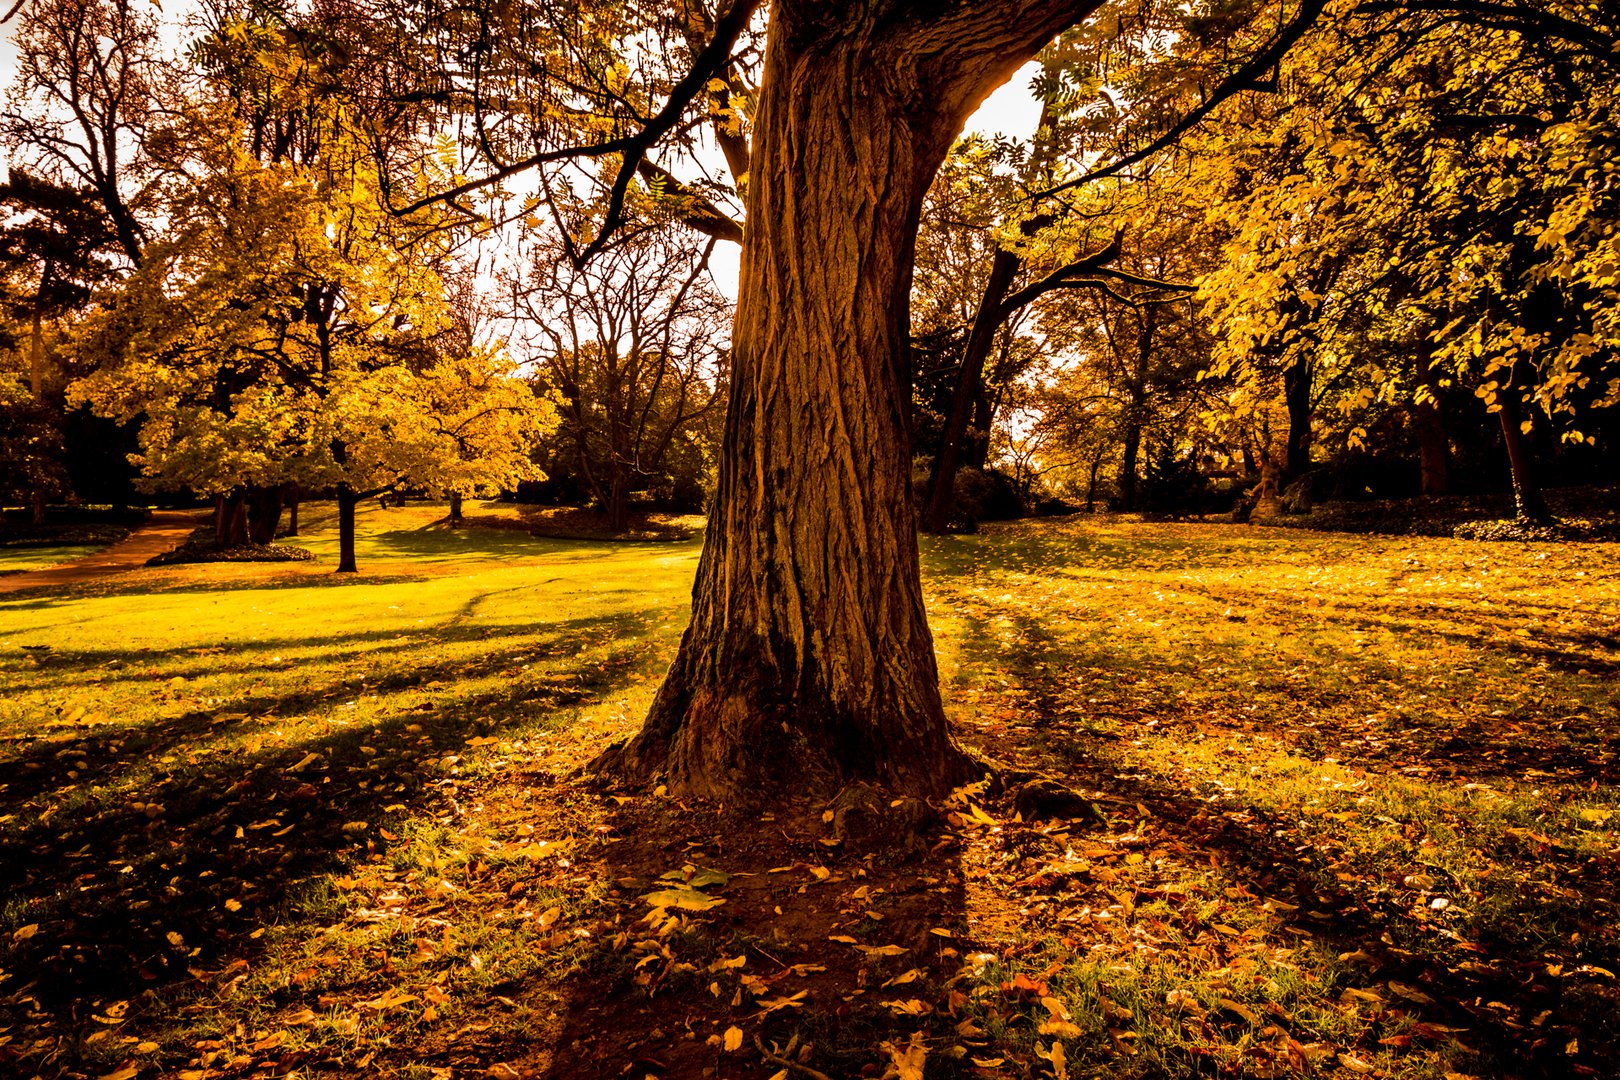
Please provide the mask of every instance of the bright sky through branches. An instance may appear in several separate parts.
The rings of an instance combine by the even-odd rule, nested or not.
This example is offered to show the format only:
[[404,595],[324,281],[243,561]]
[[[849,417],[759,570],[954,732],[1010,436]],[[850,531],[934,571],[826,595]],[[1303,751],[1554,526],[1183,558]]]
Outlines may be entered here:
[[[999,135],[1022,140],[1033,139],[1039,118],[1040,104],[1030,91],[1031,81],[1040,69],[1039,64],[1032,61],[1015,73],[1011,79],[991,95],[969,119],[963,133]],[[716,283],[727,296],[735,298],[737,290],[739,248],[733,244],[720,244],[710,259]]]

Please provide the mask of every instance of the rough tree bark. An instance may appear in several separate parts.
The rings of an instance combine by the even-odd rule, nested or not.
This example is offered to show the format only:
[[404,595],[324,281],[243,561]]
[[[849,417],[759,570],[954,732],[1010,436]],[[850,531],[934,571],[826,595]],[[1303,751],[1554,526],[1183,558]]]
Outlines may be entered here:
[[884,0],[845,4],[782,0],[773,5],[755,131],[730,397],[717,495],[694,588],[692,621],[640,734],[598,757],[596,768],[642,779],[663,772],[672,791],[728,799],[787,789],[828,791],[848,781],[873,781],[905,794],[936,796],[975,774],[972,762],[953,742],[942,709],[932,643],[922,596],[910,486],[908,308],[916,229],[925,190],[971,109],[1057,32],[1097,7],[1097,0],[960,0],[954,3]]

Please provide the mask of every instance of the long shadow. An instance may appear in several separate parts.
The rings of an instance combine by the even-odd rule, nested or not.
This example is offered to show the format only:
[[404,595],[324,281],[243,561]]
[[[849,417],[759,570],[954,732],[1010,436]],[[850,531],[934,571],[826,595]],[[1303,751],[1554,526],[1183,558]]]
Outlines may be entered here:
[[1245,619],[1263,619],[1275,613],[1318,619],[1327,617],[1356,629],[1382,629],[1397,633],[1422,632],[1472,649],[1486,649],[1532,661],[1546,661],[1550,666],[1573,672],[1583,667],[1604,674],[1620,672],[1620,658],[1601,655],[1599,650],[1620,651],[1620,634],[1598,628],[1543,627],[1528,637],[1506,636],[1501,631],[1501,622],[1527,623],[1561,611],[1552,603],[1534,603],[1507,598],[1495,598],[1488,613],[1457,608],[1428,609],[1420,596],[1414,597],[1409,607],[1401,609],[1336,597],[1329,601],[1294,600],[1273,591],[1262,592],[1233,585],[1215,587],[1191,581],[1178,586],[1178,590],[1226,604],[1238,603],[1246,605]]
[[[197,655],[190,663],[174,663],[175,656],[196,650],[137,652],[113,649],[63,649],[35,655],[33,678],[10,672],[7,681],[18,692],[52,688],[67,678],[80,678],[95,671],[100,687],[149,681],[156,677],[136,666],[147,661],[164,663],[161,678],[192,678],[229,672],[266,670],[263,653],[283,654],[318,648],[327,653],[343,651],[373,659],[416,650],[427,644],[453,644],[494,639],[504,627],[466,623],[476,606],[475,599],[446,621],[429,627],[344,632],[309,637],[289,636],[230,643],[227,654]],[[488,674],[506,664],[506,653],[494,647],[477,660],[436,663],[393,672],[367,686],[397,689],[443,677]],[[250,712],[271,710],[290,715],[351,684],[342,682],[285,693],[269,692],[238,698],[214,712]],[[586,625],[600,627],[598,637],[623,632],[664,613],[663,609],[651,608],[589,619],[524,625],[528,631],[563,637]],[[565,655],[567,650],[551,649],[547,655]],[[279,670],[291,668],[294,662],[288,659]],[[530,646],[513,646],[519,652]]]
[[[328,564],[290,563],[262,564],[212,564],[228,567],[259,565],[271,568],[264,576],[179,578],[153,575],[134,580],[119,576],[0,595],[0,611],[41,611],[57,608],[65,601],[115,595],[169,595],[310,588],[335,589],[362,586],[406,584],[449,573],[498,571],[512,566],[515,558],[534,564],[566,566],[598,562],[606,556],[664,554],[697,553],[696,541],[663,541],[629,542],[604,540],[531,538],[499,558],[467,558],[472,552],[446,551],[443,559],[420,559],[421,550],[405,545],[377,562],[414,558],[420,569],[409,573],[375,572],[362,560],[360,574],[336,574]],[[480,540],[479,552],[488,550]]]
[[[1301,823],[1215,787],[1194,791],[1180,778],[1160,773],[1131,750],[1123,733],[1089,731],[1071,721],[1087,716],[1087,703],[1040,662],[1042,657],[1075,652],[1051,639],[1044,621],[1009,609],[971,618],[977,630],[963,635],[963,646],[976,662],[1008,672],[1033,724],[1032,748],[1071,782],[1121,803],[1145,805],[1168,832],[1217,862],[1235,883],[1298,908],[1281,919],[1294,933],[1371,964],[1379,979],[1419,988],[1420,999],[1395,1001],[1396,1009],[1426,1022],[1467,1028],[1467,1043],[1504,1067],[1544,1076],[1572,1074],[1571,1045],[1579,1045],[1580,1061],[1608,1061],[1620,1047],[1620,999],[1599,980],[1561,977],[1583,963],[1612,972],[1620,962],[1620,948],[1611,935],[1620,899],[1620,863],[1587,864],[1555,846],[1533,841],[1531,850],[1479,850],[1477,858],[1499,864],[1471,897],[1448,881],[1441,887],[1485,914],[1464,925],[1468,939],[1441,918],[1412,919],[1415,890],[1404,881],[1422,862],[1414,839],[1411,865],[1371,881],[1342,873],[1341,864],[1302,833]],[[993,618],[1011,618],[1026,642],[1012,661],[994,647]],[[1516,861],[1581,888],[1532,889],[1512,869]],[[1155,718],[1162,730],[1195,732],[1204,720],[1164,709]],[[1421,839],[1434,824],[1415,811],[1409,820],[1388,822]],[[1087,666],[1109,667],[1110,653],[1099,650],[1077,658]]]
[[[523,718],[513,709],[489,708],[485,699],[446,694],[431,715],[409,709],[279,746],[208,756],[126,794],[109,786],[141,759],[183,747],[219,722],[192,713],[150,734],[112,743],[96,738],[32,747],[0,769],[0,878],[7,882],[5,912],[9,925],[38,927],[0,944],[12,982],[0,1012],[66,1033],[70,1056],[93,1025],[86,1002],[125,1000],[156,1009],[205,991],[202,977],[189,974],[253,958],[258,948],[254,930],[297,915],[303,882],[372,856],[385,822],[436,811],[442,801],[436,791],[442,755],[463,750],[468,737],[489,737]],[[642,658],[634,646],[611,652],[570,689],[543,696],[542,709],[622,691]],[[549,648],[556,656],[582,651],[623,630],[621,618],[573,621]],[[69,797],[34,818],[25,817],[31,796],[49,786],[48,777],[71,782]]]
[[[988,535],[922,538],[926,562],[953,575],[972,572],[975,563],[991,557],[1000,571],[1047,575],[1068,565],[1107,569],[1109,563],[1174,571],[1231,570],[1235,551],[1260,563],[1269,551],[1298,551],[1303,537],[1293,534],[1231,535],[1199,536],[1196,525],[1188,525],[1182,537],[1087,529],[1050,535]],[[1311,545],[1313,565],[1325,568],[1364,561],[1366,537],[1321,536]]]
[[[1467,780],[1490,782],[1552,772],[1571,782],[1610,783],[1620,778],[1620,732],[1610,720],[1620,719],[1620,699],[1597,704],[1589,721],[1576,722],[1556,706],[1506,702],[1456,707],[1433,718],[1416,709],[1370,730],[1358,722],[1367,702],[1364,686],[1338,680],[1324,688],[1302,679],[1283,655],[1250,654],[1245,657],[1246,678],[1256,684],[1243,698],[1264,703],[1270,694],[1287,694],[1287,711],[1298,719],[1306,706],[1317,711],[1308,721],[1276,733],[1307,752],[1333,752],[1343,761],[1376,767],[1419,766]],[[1502,632],[1501,620],[1524,622],[1549,612],[1546,606],[1507,600],[1484,614],[1446,609],[1428,615],[1411,607],[1397,608],[1335,596],[1330,607],[1282,591],[1178,581],[1174,591],[1206,600],[1211,617],[1225,609],[1220,621],[1263,628],[1275,624],[1308,650],[1324,648],[1305,631],[1287,629],[1329,620],[1339,627],[1423,635],[1470,650],[1481,666],[1493,667],[1510,660],[1534,671],[1540,664],[1556,675],[1598,680],[1620,670],[1620,658],[1609,654],[1610,640],[1604,633],[1547,628],[1528,638]],[[1107,636],[1040,644],[1045,631],[1012,605],[1002,609],[982,594],[953,612],[960,615],[977,604],[995,608],[1026,636],[1020,650],[1039,652],[1046,661],[1120,673],[1126,683],[1139,678],[1152,692],[1154,677],[1170,673],[1184,680],[1196,671],[1190,656],[1164,656],[1157,641],[1131,639],[1129,629],[1111,627]],[[1428,672],[1407,670],[1357,650],[1330,646],[1311,658],[1323,666],[1349,666],[1408,690],[1413,702],[1463,693],[1468,687],[1460,675],[1440,689],[1423,681]],[[985,663],[1002,663],[993,632],[966,635],[963,652]],[[1170,718],[1187,711],[1188,704],[1167,691],[1153,698],[1150,706]],[[1204,715],[1208,723],[1233,723],[1240,719],[1235,709]],[[1073,713],[1096,715],[1098,701],[1070,703]],[[1459,728],[1455,715],[1459,710],[1476,714]],[[1107,709],[1110,688],[1093,688]],[[1143,708],[1141,701],[1123,711],[1134,716]],[[1219,649],[1218,635],[1211,632],[1207,645]],[[1170,618],[1185,619],[1187,613],[1167,609]]]

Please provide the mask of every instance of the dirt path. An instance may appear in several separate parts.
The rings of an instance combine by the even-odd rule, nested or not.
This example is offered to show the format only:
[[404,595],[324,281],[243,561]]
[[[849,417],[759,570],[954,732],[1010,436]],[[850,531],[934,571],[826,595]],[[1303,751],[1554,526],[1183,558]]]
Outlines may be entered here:
[[0,594],[26,589],[57,586],[96,579],[142,567],[151,557],[177,547],[197,525],[196,511],[155,511],[148,522],[124,540],[93,555],[59,566],[0,577]]

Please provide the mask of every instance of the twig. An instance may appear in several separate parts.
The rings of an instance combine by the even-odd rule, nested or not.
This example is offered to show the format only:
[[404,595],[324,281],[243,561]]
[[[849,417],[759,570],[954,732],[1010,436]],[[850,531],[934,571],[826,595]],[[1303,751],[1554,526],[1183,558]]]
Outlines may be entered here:
[[766,1062],[789,1069],[813,1080],[833,1080],[828,1075],[810,1067],[772,1053],[765,1048],[759,1036],[755,1034],[753,1038],[754,1045]]
[[752,948],[770,961],[777,964],[780,968],[785,969],[789,966],[784,963],[780,960],[772,955],[756,944],[750,943],[748,947]]

